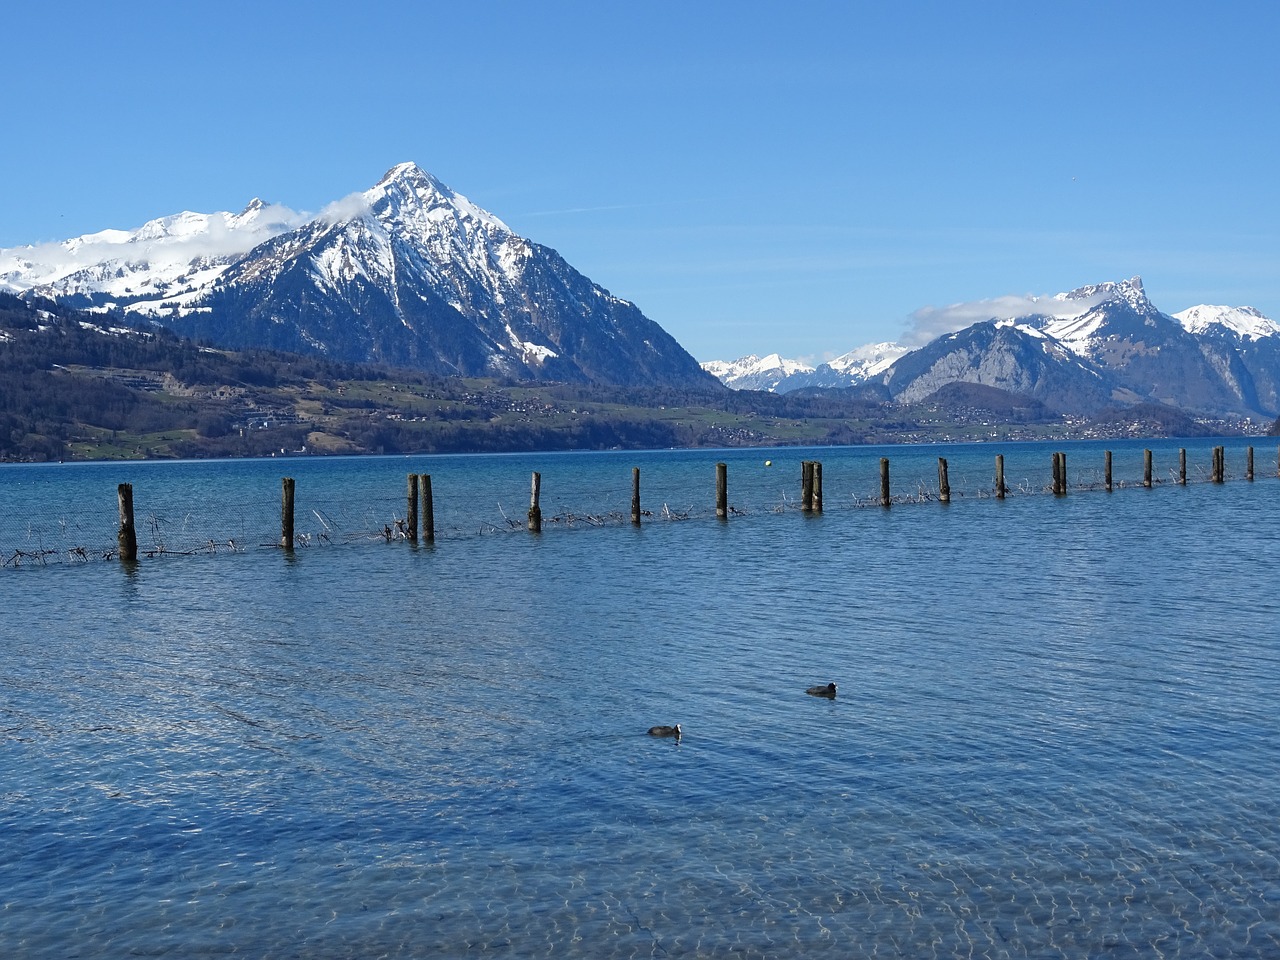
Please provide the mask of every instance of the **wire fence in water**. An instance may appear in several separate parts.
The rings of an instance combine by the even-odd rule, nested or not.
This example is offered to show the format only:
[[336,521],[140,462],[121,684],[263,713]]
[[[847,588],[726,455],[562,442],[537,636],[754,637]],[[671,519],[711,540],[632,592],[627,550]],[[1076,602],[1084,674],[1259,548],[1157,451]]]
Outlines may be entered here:
[[[1142,473],[1131,456],[1115,475],[1095,457],[1073,459],[1074,474],[1051,475],[1042,459],[1017,458],[1008,472],[993,472],[991,458],[958,458],[948,473],[945,458],[907,455],[889,487],[888,458],[865,457],[855,470],[847,460],[824,477],[819,463],[816,495],[793,470],[745,469],[735,461],[726,499],[711,480],[712,458],[692,462],[683,470],[646,473],[638,517],[634,516],[636,485],[632,470],[562,470],[541,487],[538,504],[542,531],[695,520],[792,511],[832,511],[934,502],[944,499],[1022,497],[1081,491],[1253,478],[1253,447],[1247,448],[1244,467],[1229,475],[1215,446],[1212,463],[1187,462],[1185,449],[1174,466],[1165,450],[1161,470],[1152,469],[1149,452]],[[387,485],[372,496],[366,486],[350,495],[335,494],[332,484],[297,484],[287,545],[281,488],[235,497],[211,495],[207,488],[194,495],[180,485],[160,483],[140,487],[133,524],[138,557],[149,559],[288,548],[298,550],[426,538],[427,503],[410,499],[401,474],[402,494]],[[68,497],[48,496],[0,501],[0,567],[7,569],[120,559],[120,514],[114,496]],[[431,533],[435,539],[462,539],[528,530],[532,501],[529,474],[514,471],[500,477],[492,469],[484,479],[434,485],[430,501]]]

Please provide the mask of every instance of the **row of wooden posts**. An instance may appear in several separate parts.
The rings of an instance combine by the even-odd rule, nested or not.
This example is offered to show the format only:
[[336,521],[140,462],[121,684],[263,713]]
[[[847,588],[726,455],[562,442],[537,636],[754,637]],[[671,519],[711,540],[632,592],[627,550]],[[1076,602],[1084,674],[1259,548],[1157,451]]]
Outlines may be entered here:
[[[435,537],[434,505],[431,474],[408,474],[407,508],[402,532],[406,540],[433,542]],[[119,528],[118,533],[118,553],[121,560],[137,561],[137,547],[132,484],[124,483],[118,485]],[[823,512],[822,463],[807,459],[801,463],[801,509],[805,512]],[[281,547],[291,551],[294,546],[294,478],[282,478]],[[716,463],[716,517],[726,519],[733,511],[728,502],[727,464]],[[540,506],[541,474],[533,471],[527,525],[530,532],[542,532],[542,515]],[[1065,496],[1068,488],[1066,453],[1052,453],[1052,493]],[[638,526],[641,522],[640,469],[633,466],[632,477],[631,523]],[[938,500],[944,503],[951,501],[947,458],[938,457]],[[1225,448],[1217,445],[1212,452],[1210,482],[1221,483],[1225,481]],[[889,458],[880,459],[880,493],[878,502],[885,507],[891,506]],[[1004,455],[999,453],[995,458],[995,497],[1002,500],[1008,492],[1004,479]],[[1153,487],[1152,450],[1144,450],[1143,487]],[[1113,490],[1112,451],[1104,451],[1104,488],[1109,491]],[[1178,484],[1187,484],[1186,448],[1179,451]],[[1254,448],[1247,447],[1245,479],[1254,480]],[[1280,472],[1280,455],[1278,451],[1278,476]]]

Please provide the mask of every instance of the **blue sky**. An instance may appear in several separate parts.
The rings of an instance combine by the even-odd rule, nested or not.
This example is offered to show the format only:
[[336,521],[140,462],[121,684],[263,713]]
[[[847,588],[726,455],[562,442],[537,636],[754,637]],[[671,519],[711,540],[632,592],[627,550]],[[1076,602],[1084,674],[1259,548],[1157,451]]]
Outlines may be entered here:
[[5,16],[5,147],[0,152],[0,247],[60,239],[185,211],[240,210],[253,196],[311,211],[373,184],[392,164],[411,159],[534,241],[553,247],[590,279],[638,305],[702,361],[770,352],[818,361],[866,343],[908,337],[920,309],[1007,295],[1048,295],[1088,283],[1141,275],[1152,302],[1169,313],[1200,303],[1254,306],[1280,320],[1280,198],[1277,190],[1280,6],[1272,3],[925,3],[593,2],[223,3],[16,4]]

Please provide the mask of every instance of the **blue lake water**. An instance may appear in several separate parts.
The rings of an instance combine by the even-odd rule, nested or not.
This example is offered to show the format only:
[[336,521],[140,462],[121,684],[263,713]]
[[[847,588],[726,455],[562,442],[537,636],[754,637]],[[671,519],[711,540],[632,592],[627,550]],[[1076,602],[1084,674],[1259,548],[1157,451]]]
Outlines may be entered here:
[[[1280,502],[1274,445],[1258,445],[1256,480],[1243,479],[1245,441],[1158,441],[1154,490],[1141,487],[1143,443],[914,447],[0,467],[0,957],[125,957],[1151,957],[1280,956],[1280,651],[1276,637]],[[403,516],[406,472],[432,474],[439,536],[433,545],[387,542],[379,531]],[[133,483],[143,560],[129,568],[112,559],[118,482]],[[275,548],[284,475],[297,478],[299,549]],[[824,513],[799,511],[800,461],[824,462]],[[542,472],[544,533],[524,531],[531,470]],[[714,464],[727,462],[732,518],[714,519]],[[1046,495],[1053,449],[1067,451],[1070,494]],[[641,466],[645,523],[628,524],[632,466]],[[1228,482],[1205,483],[1213,443],[1227,443]],[[880,456],[890,457],[896,504],[877,507]],[[937,456],[949,459],[952,503],[936,503]],[[1008,499],[991,497],[994,454],[1004,453]],[[1114,450],[1115,491],[1101,491],[1103,449]],[[679,723],[680,741],[645,736],[650,725]],[[1188,448],[1188,485],[1172,482],[1179,447]],[[806,696],[806,687],[837,681],[836,700]]]

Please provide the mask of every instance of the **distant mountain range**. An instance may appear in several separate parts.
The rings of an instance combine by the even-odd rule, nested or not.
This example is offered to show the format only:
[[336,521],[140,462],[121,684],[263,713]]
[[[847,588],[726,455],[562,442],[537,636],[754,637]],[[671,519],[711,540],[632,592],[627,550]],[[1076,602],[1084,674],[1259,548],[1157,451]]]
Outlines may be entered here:
[[[1088,286],[1030,303],[1027,315],[991,317],[912,350],[892,343],[870,344],[815,367],[773,356],[699,365],[669,334],[635,307],[582,276],[553,250],[518,236],[501,221],[410,162],[392,167],[374,187],[337,201],[313,217],[255,199],[239,213],[177,213],[131,231],[109,230],[56,243],[0,250],[0,291],[54,300],[65,307],[134,317],[195,339],[234,349],[263,347],[353,362],[378,362],[441,375],[638,387],[723,389],[723,385],[773,392],[841,390],[867,401],[908,405],[933,398],[970,405],[979,394],[987,408],[1029,409],[1024,403],[1000,400],[991,390],[1031,401],[1050,415],[1091,415],[1101,410],[1154,404],[1204,418],[1273,420],[1280,412],[1280,326],[1252,309],[1200,306],[1169,316],[1150,303],[1138,277]],[[984,388],[980,393],[942,389],[956,384]]]
[[241,213],[183,213],[152,221],[133,231],[110,230],[57,243],[0,250],[0,290],[49,298],[72,308],[140,316],[187,336],[231,348],[264,347],[357,362],[376,361],[442,374],[621,385],[720,387],[674,339],[638,309],[582,276],[553,250],[516,235],[504,223],[410,162],[394,166],[373,188],[338,201],[314,218],[254,199]]
[[733,389],[751,389],[782,393],[807,387],[832,388],[859,386],[885,371],[900,357],[909,352],[907,348],[891,343],[879,343],[858,348],[815,368],[800,361],[785,359],[775,353],[762,358],[752,355],[733,361],[709,361],[702,364],[703,368]]
[[1091,414],[1108,407],[1154,403],[1205,416],[1274,419],[1280,411],[1280,325],[1249,307],[1197,306],[1170,316],[1161,312],[1147,299],[1140,278],[1090,285],[1052,297],[1027,316],[988,319],[911,350],[889,343],[864,347],[815,368],[773,355],[703,365],[729,387],[784,392],[835,387],[898,403],[912,403],[927,399],[949,384],[975,384],[1030,398],[1058,413]]

